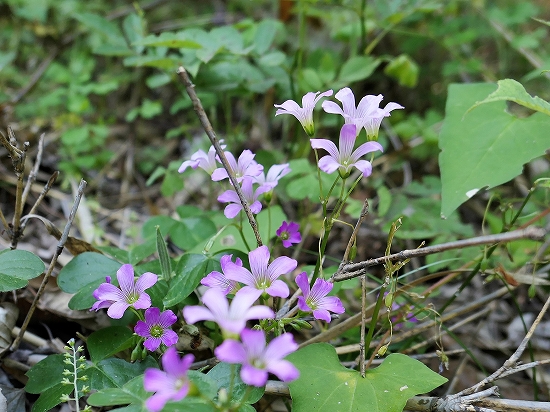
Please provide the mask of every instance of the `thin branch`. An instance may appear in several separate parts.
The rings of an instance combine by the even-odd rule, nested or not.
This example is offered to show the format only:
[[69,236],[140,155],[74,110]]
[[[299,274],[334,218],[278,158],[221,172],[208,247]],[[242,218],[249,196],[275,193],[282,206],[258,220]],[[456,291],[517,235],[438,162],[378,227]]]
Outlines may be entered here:
[[31,171],[28,176],[24,191],[23,192],[22,203],[25,204],[32,185],[35,182],[42,160],[44,145],[44,141],[45,133],[42,133],[39,139],[37,153],[36,157],[35,162]]
[[[43,188],[37,199],[31,209],[26,216],[34,214],[39,205],[47,194],[55,182],[60,172],[55,171],[51,176],[46,184]],[[23,234],[27,224],[28,224],[28,220],[23,220],[20,230],[21,234]],[[32,185],[28,185],[29,188]]]
[[550,305],[550,297],[549,297],[526,335],[517,349],[508,360],[504,363],[502,367],[486,378],[477,384],[460,392],[457,396],[474,393],[484,386],[501,377],[501,375],[518,366],[518,361],[525,349],[536,328],[541,321],[548,308]]
[[62,235],[57,246],[56,251],[44,276],[43,280],[29,309],[18,335],[12,344],[10,348],[13,351],[17,349],[22,338],[26,330],[36,308],[39,300],[44,291],[53,270],[57,262],[58,258],[62,252],[75,216],[86,185],[86,181],[81,180],[74,202]]
[[428,255],[438,253],[449,250],[488,244],[495,244],[501,242],[507,242],[520,239],[543,240],[546,234],[544,229],[536,227],[529,227],[527,228],[499,234],[482,236],[421,248],[420,249],[406,250],[393,254],[357,263],[346,264],[343,268],[335,273],[331,279],[334,282],[347,280],[364,274],[367,268],[376,265],[382,264],[388,261],[401,261],[415,257]]
[[198,116],[202,126],[214,147],[219,158],[227,172],[231,183],[238,196],[253,231],[255,235],[258,247],[263,245],[256,221],[252,213],[240,186],[237,181],[235,174],[226,158],[225,153],[221,147],[212,126],[200,101],[195,91],[194,85],[191,81],[187,72],[182,65],[180,66],[177,72],[181,79],[193,104],[194,109]]

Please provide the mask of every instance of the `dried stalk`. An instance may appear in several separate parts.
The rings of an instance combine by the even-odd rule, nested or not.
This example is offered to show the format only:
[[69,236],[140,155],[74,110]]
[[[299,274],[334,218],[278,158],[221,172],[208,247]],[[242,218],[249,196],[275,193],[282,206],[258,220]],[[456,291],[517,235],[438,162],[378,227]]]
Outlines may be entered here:
[[57,246],[56,251],[44,276],[43,280],[29,309],[18,335],[12,344],[10,348],[13,351],[17,349],[36,308],[39,300],[44,291],[48,281],[67,240],[72,223],[76,215],[77,210],[86,185],[86,181],[81,180],[74,202],[62,235]]
[[245,198],[234,172],[232,169],[218,140],[206,113],[195,91],[194,86],[189,77],[187,72],[181,65],[177,72],[186,88],[188,94],[191,99],[195,111],[206,133],[215,149],[218,156],[223,166],[227,172],[231,183],[238,196],[255,236],[258,247],[263,245],[256,221]]

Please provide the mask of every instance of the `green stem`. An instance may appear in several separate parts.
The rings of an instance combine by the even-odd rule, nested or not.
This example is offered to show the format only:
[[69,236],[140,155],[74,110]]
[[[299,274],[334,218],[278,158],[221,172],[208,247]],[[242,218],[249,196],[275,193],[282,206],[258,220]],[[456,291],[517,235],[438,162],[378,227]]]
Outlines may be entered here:
[[239,213],[239,215],[240,223],[238,229],[245,246],[250,253],[251,249],[244,235],[243,228],[243,215],[241,210]]
[[372,315],[368,330],[367,335],[365,339],[365,344],[364,348],[365,352],[369,349],[374,333],[378,319],[379,312],[381,307],[384,300],[384,294],[387,288],[388,287],[383,284],[380,289],[379,295]]

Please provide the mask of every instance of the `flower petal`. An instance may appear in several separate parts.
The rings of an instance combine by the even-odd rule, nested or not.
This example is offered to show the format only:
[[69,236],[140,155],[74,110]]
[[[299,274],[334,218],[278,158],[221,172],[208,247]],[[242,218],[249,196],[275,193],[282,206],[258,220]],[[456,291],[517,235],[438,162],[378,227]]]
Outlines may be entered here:
[[128,293],[134,289],[134,270],[131,264],[123,264],[117,272],[117,278],[120,288],[123,293]]
[[314,149],[322,149],[326,150],[329,154],[329,155],[335,159],[339,159],[339,152],[335,144],[331,141],[327,139],[310,139],[311,147]]
[[137,293],[141,294],[143,291],[153,286],[158,281],[158,277],[157,275],[150,272],[145,272],[147,273],[144,273],[137,279],[135,288]]
[[267,381],[268,375],[267,371],[256,368],[249,364],[244,364],[241,369],[240,375],[243,382],[247,384],[253,386],[260,387],[264,387]]
[[193,324],[199,321],[204,320],[210,320],[214,322],[215,318],[212,312],[206,308],[201,306],[187,306],[183,308],[183,314],[185,321],[189,324]]
[[340,133],[339,142],[339,160],[349,160],[352,154],[356,139],[356,126],[353,124],[345,124],[342,128]]
[[251,271],[255,279],[267,272],[268,267],[268,263],[270,258],[270,253],[266,245],[259,247],[253,251],[249,252],[249,260]]
[[272,283],[265,291],[271,296],[284,298],[288,297],[290,293],[289,288],[287,284],[281,280],[276,280],[272,282]]
[[285,360],[278,360],[280,361],[270,362],[269,363],[267,370],[278,377],[281,381],[286,382],[292,381],[298,378],[300,374],[299,370],[289,361]]
[[269,344],[265,350],[264,356],[267,361],[284,359],[283,358],[298,349],[298,344],[294,340],[293,335],[289,333],[285,333],[273,339]]
[[235,340],[231,339],[225,339],[222,344],[215,349],[215,353],[216,357],[222,361],[230,363],[243,363],[247,361],[247,354],[243,345],[239,342]]
[[282,256],[275,259],[267,268],[267,272],[268,276],[271,280],[275,280],[281,275],[289,273],[294,270],[297,266],[297,260],[293,259],[286,256]]
[[130,305],[127,303],[123,301],[117,301],[112,304],[107,311],[108,316],[112,318],[113,319],[118,319],[122,318],[123,315],[126,310]]
[[302,295],[306,298],[307,298],[310,292],[308,277],[307,273],[304,271],[299,274],[295,279],[295,281],[302,292]]
[[380,151],[383,152],[383,147],[377,142],[373,141],[369,141],[361,145],[353,152],[351,156],[352,162],[356,162],[358,160],[364,155],[368,153],[376,151]]
[[321,170],[326,173],[330,174],[336,171],[341,165],[339,162],[332,157],[328,155],[321,158],[318,165],[320,169]]
[[355,166],[356,168],[362,172],[364,177],[369,177],[372,172],[372,167],[371,163],[365,160],[360,160],[349,166]]

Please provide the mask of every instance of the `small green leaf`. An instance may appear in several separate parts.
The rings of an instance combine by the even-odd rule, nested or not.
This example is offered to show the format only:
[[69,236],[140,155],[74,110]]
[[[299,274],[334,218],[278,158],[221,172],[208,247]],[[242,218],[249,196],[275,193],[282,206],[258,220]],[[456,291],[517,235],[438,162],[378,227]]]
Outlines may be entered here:
[[276,34],[278,27],[280,27],[280,23],[276,20],[270,19],[264,19],[258,24],[254,41],[254,50],[257,54],[261,55],[265,54],[272,44]]
[[45,266],[42,260],[31,252],[19,250],[5,250],[0,253],[0,292],[5,292],[24,287],[27,285],[29,279],[32,279],[40,275],[44,272]]
[[498,89],[485,98],[484,100],[476,102],[473,106],[468,109],[467,114],[479,106],[490,102],[501,101],[511,101],[533,110],[546,114],[550,116],[550,103],[542,99],[537,96],[533,97],[526,91],[522,84],[512,79],[506,79],[497,81]]
[[384,70],[386,74],[397,79],[400,85],[408,87],[415,87],[418,81],[419,68],[416,62],[409,56],[405,54],[402,54],[390,61]]
[[350,83],[368,78],[371,75],[381,62],[381,59],[376,59],[370,56],[356,56],[351,58],[344,63],[338,76],[338,80],[345,83]]
[[202,279],[212,271],[216,270],[220,270],[219,261],[218,259],[209,258],[203,254],[195,254],[187,253],[181,257],[175,269],[175,277],[171,279],[169,289],[163,301],[165,307],[170,307],[176,305],[192,293]]
[[157,252],[159,256],[162,277],[167,281],[169,281],[172,274],[171,259],[170,259],[166,243],[162,234],[159,226],[156,227],[157,241]]
[[[29,379],[25,388],[28,393],[39,394],[53,387],[61,382],[63,370],[67,368],[67,366],[64,362],[65,356],[62,354],[56,354],[54,355],[50,355],[36,364],[29,371],[25,372]],[[49,377],[46,380],[45,377]]]
[[446,382],[448,380],[432,371],[420,362],[402,354],[390,354],[379,367],[367,371],[364,379],[359,372],[345,368],[340,363],[334,348],[328,344],[322,343],[307,346],[291,354],[286,358],[300,370],[300,377],[289,384],[294,412],[329,412],[338,411],[401,412],[409,398],[418,394],[426,393]]

